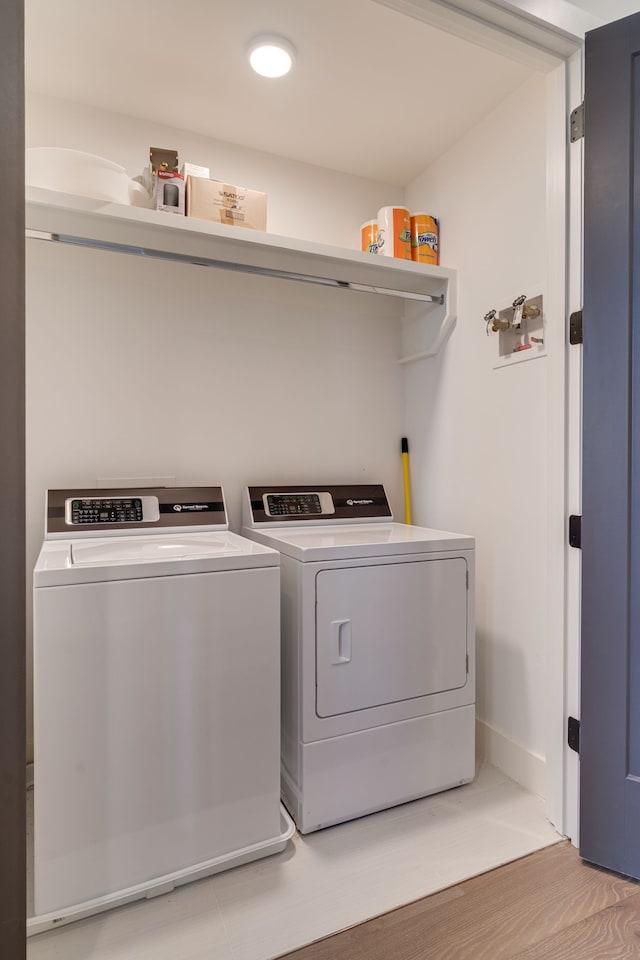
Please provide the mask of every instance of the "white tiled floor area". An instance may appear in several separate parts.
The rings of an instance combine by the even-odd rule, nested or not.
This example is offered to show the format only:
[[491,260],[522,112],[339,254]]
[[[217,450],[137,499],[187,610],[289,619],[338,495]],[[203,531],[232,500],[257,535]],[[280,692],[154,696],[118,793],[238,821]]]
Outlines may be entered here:
[[561,839],[544,816],[544,804],[491,766],[482,766],[473,784],[303,837],[296,834],[283,853],[186,886],[155,900],[139,902],[29,939],[27,960],[266,960],[552,844]]

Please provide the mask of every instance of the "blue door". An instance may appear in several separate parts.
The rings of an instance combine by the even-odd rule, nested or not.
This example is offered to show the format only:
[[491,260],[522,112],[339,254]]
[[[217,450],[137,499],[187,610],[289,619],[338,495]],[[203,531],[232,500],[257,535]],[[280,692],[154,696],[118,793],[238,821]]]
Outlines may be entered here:
[[640,13],[587,34],[585,82],[585,176],[583,525],[582,530],[583,568],[580,764],[580,854],[587,860],[640,879]]

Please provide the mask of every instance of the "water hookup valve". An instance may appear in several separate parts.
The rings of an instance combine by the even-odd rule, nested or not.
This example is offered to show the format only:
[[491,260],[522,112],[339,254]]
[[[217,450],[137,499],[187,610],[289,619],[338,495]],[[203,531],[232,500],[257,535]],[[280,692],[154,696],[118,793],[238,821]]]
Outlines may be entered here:
[[528,298],[526,294],[521,294],[515,298],[510,306],[501,310],[491,309],[484,316],[485,330],[487,337],[492,333],[499,333],[498,358],[500,364],[507,357],[529,351],[530,356],[544,354],[544,332],[543,299],[542,295]]
[[486,335],[489,336],[490,332],[490,324],[492,332],[506,331],[511,325],[511,321],[499,318],[496,309],[492,309],[484,315],[484,319],[486,326]]
[[513,313],[509,316],[510,310],[502,311],[500,316],[495,308],[485,313],[484,320],[488,337],[491,325],[491,332],[503,332],[510,329],[521,330],[523,320],[539,317],[541,312],[540,306],[534,303],[528,304],[526,293],[514,298],[511,309]]
[[512,306],[514,310],[514,314],[510,324],[517,329],[521,328],[523,320],[537,318],[540,314],[540,306],[526,303],[527,298],[524,293],[514,300]]

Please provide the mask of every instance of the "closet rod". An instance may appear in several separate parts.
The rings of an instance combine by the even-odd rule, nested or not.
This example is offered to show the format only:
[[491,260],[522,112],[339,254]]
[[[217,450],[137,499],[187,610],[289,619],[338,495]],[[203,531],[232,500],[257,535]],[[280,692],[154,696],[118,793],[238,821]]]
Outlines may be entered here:
[[167,261],[179,262],[280,279],[290,280],[360,292],[371,293],[416,301],[443,305],[445,301],[444,295],[435,295],[423,294],[366,284],[298,273],[266,267],[199,257],[142,247],[69,235],[31,230],[27,230],[26,235],[31,238],[49,240],[67,244]]

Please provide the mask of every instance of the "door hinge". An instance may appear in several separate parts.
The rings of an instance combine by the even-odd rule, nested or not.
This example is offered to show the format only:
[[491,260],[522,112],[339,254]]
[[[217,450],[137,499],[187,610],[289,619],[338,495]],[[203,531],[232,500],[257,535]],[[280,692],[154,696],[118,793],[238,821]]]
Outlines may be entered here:
[[583,343],[583,314],[582,309],[574,312],[570,314],[569,329],[569,339],[571,345],[578,345]]
[[583,102],[570,113],[570,142],[573,143],[583,138],[585,134],[585,106]]
[[469,656],[467,653],[466,658],[466,672],[468,675],[469,671]]
[[579,754],[580,740],[580,721],[573,717],[568,717],[567,734],[567,742],[569,747],[574,751]]
[[469,572],[467,568],[466,575],[466,589],[469,590]]
[[578,515],[571,515],[569,518],[569,545],[574,548],[581,549],[581,532],[582,516]]

